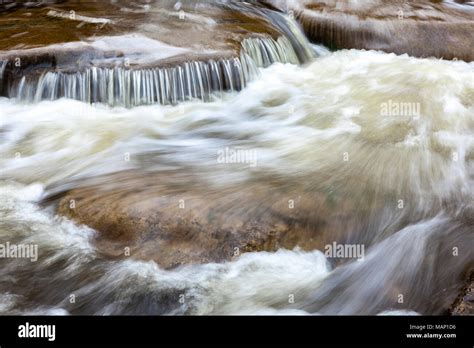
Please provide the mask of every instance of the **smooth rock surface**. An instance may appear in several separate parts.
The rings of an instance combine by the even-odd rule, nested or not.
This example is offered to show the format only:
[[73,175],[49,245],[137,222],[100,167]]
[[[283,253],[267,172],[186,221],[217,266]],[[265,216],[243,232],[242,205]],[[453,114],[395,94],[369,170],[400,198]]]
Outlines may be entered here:
[[[239,187],[208,187],[179,173],[155,174],[136,173],[132,171],[101,177],[82,183],[80,187],[61,195],[57,214],[69,217],[80,223],[84,223],[98,231],[95,244],[99,251],[110,257],[126,257],[124,248],[128,247],[132,258],[155,261],[164,268],[170,268],[181,264],[219,262],[227,260],[249,251],[275,251],[281,248],[292,249],[297,246],[307,250],[323,249],[325,244],[330,243],[343,235],[345,227],[356,218],[350,215],[351,207],[346,201],[336,205],[322,193],[305,193],[297,188],[290,189],[277,183],[256,183]],[[293,200],[297,209],[290,208],[289,200]]]
[[333,49],[371,49],[402,54],[406,53],[416,57],[432,57],[470,61],[474,60],[474,51],[472,47],[474,40],[474,7],[465,1],[441,1],[419,0],[407,2],[398,0],[394,1],[371,0],[365,1],[337,1],[333,0],[281,1],[266,1],[284,12],[292,12],[295,17],[302,25],[309,38],[314,42],[323,44]]

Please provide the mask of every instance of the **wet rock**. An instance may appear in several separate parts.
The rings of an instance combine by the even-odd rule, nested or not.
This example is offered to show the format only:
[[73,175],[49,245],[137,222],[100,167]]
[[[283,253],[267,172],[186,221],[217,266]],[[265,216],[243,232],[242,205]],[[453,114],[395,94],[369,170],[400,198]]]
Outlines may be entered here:
[[251,14],[238,13],[230,8],[215,5],[211,2],[184,2],[177,8],[174,2],[164,0],[151,2],[141,2],[131,3],[123,0],[110,2],[94,1],[78,1],[68,0],[48,6],[24,8],[2,15],[2,30],[4,34],[0,40],[0,51],[43,47],[53,44],[60,44],[108,36],[117,36],[131,33],[140,34],[148,38],[179,47],[193,47],[196,51],[200,49],[221,50],[234,50],[240,41],[239,35],[251,33],[277,33],[269,24]]
[[405,1],[354,1],[346,2],[331,0],[319,1],[319,0],[292,2],[274,0],[269,2],[281,10],[286,11],[292,11],[294,15],[301,24],[309,38],[314,42],[323,44],[333,49],[370,49],[381,50],[398,54],[407,54],[418,57],[434,57],[470,61],[474,60],[474,53],[471,47],[474,40],[474,6],[461,2],[456,3],[441,1],[418,0],[409,2]]
[[99,251],[109,257],[125,258],[128,248],[132,258],[155,261],[162,267],[169,268],[182,264],[216,262],[228,260],[250,251],[273,251],[283,248],[292,249],[297,246],[307,250],[324,249],[324,245],[337,239],[338,233],[346,232],[347,221],[351,219],[347,207],[339,205],[336,210],[323,194],[318,193],[302,195],[298,188],[287,189],[278,184],[257,183],[235,187],[214,187],[190,181],[190,177],[175,173],[147,175],[129,172],[94,179],[60,196],[58,213],[98,230],[94,243]]
[[450,315],[474,315],[474,274],[471,275],[465,287],[463,288],[458,297],[452,305],[450,309]]

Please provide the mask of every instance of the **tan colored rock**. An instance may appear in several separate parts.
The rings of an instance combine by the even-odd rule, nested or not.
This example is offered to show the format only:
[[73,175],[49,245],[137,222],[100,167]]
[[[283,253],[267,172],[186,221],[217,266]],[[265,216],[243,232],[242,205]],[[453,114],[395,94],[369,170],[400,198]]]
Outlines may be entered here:
[[474,40],[474,7],[467,5],[450,5],[441,1],[420,0],[412,1],[385,1],[379,0],[357,1],[315,0],[294,2],[280,1],[270,1],[279,9],[293,11],[295,16],[302,25],[309,38],[314,42],[323,44],[333,49],[368,49],[381,50],[398,54],[407,54],[418,57],[434,57],[470,61],[474,60],[474,52],[471,47]]
[[[152,174],[129,172],[98,178],[64,194],[59,203],[58,213],[90,226],[98,231],[95,244],[100,252],[109,257],[126,257],[124,248],[128,247],[133,258],[156,261],[161,267],[170,268],[181,264],[215,262],[229,260],[243,252],[254,251],[274,251],[280,248],[292,249],[298,246],[306,250],[323,249],[325,245],[343,236],[347,231],[346,227],[352,223],[355,215],[350,214],[352,208],[345,202],[340,202],[336,208],[323,193],[303,194],[302,188],[288,188],[275,183],[257,183],[235,187],[216,188],[193,182],[178,173]],[[294,201],[294,208],[290,208],[289,200]]]

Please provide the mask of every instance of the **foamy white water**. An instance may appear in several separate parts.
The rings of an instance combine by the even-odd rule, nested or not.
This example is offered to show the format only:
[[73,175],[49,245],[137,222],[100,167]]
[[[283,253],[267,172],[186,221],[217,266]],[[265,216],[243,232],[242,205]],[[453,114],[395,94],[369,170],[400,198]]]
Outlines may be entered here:
[[[130,109],[87,104],[67,99],[28,104],[5,98],[0,99],[0,196],[0,233],[2,240],[39,244],[40,262],[1,260],[0,309],[1,313],[188,314],[351,314],[406,313],[437,314],[450,303],[463,273],[474,262],[472,229],[474,172],[474,64],[351,50],[328,54],[305,66],[276,64],[261,72],[261,76],[239,93],[230,93],[210,103],[192,101],[176,106],[149,105]],[[106,260],[96,252],[91,241],[95,231],[54,215],[54,207],[39,206],[40,200],[49,194],[76,185],[78,180],[131,168],[154,171],[176,168],[199,175],[209,185],[244,184],[256,178],[270,176],[303,185],[308,192],[330,190],[332,196],[351,205],[355,222],[345,230],[346,241],[367,244],[365,259],[337,264],[325,257],[321,251],[281,250],[276,253],[249,253],[228,263],[188,266],[164,272],[154,262]],[[218,151],[226,147],[256,150],[258,166],[220,166],[216,160]],[[73,292],[80,300],[81,306],[72,306],[68,298]],[[451,254],[454,247],[459,249],[458,257]],[[396,209],[401,199],[404,209]]]

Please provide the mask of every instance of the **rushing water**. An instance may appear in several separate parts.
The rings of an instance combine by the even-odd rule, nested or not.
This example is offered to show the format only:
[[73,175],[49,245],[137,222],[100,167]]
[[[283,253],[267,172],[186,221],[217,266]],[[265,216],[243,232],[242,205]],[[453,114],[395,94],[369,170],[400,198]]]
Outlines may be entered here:
[[[0,259],[0,309],[1,313],[92,314],[216,314],[229,313],[302,314],[306,313],[343,314],[412,313],[439,314],[448,307],[456,295],[466,271],[473,267],[474,111],[474,64],[352,50],[333,53],[317,48],[323,55],[307,65],[275,64],[261,71],[261,75],[240,92],[228,93],[209,102],[189,101],[176,106],[149,105],[132,108],[92,105],[66,98],[29,104],[14,99],[0,98],[0,188],[0,236],[2,241],[38,245],[39,261]],[[91,239],[96,232],[54,214],[54,206],[40,205],[42,198],[91,176],[130,169],[161,171],[170,167],[198,175],[209,185],[245,185],[259,177],[283,179],[288,185],[302,185],[307,198],[318,192],[330,192],[336,204],[333,219],[342,221],[337,231],[322,231],[327,238],[365,245],[365,258],[338,263],[324,255],[324,250],[303,251],[299,249],[249,253],[227,263],[183,266],[172,270],[161,270],[155,263],[134,260],[116,261],[105,259],[96,251]],[[257,150],[257,166],[217,166],[216,151],[226,147],[240,147]],[[402,111],[393,107],[398,102],[414,107]],[[131,161],[118,160],[126,151],[133,154]],[[70,294],[75,294],[78,303],[70,304]],[[315,208],[311,215],[322,214]],[[397,302],[401,293],[404,303]]]

